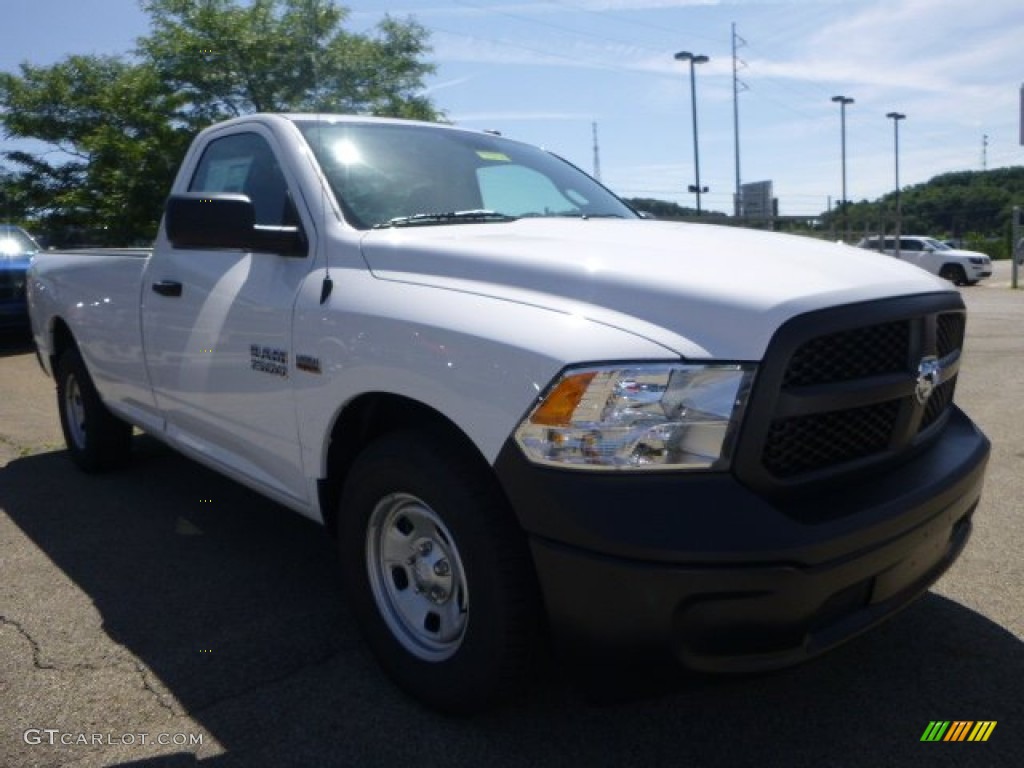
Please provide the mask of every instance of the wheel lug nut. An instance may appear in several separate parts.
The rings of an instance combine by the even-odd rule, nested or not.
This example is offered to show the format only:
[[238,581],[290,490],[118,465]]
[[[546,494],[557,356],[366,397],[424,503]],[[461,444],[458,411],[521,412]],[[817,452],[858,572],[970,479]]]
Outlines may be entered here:
[[432,551],[433,547],[432,543],[429,541],[424,541],[419,544],[419,554],[423,556],[429,555]]
[[450,566],[447,560],[440,560],[434,564],[433,569],[436,576],[447,576],[450,572]]

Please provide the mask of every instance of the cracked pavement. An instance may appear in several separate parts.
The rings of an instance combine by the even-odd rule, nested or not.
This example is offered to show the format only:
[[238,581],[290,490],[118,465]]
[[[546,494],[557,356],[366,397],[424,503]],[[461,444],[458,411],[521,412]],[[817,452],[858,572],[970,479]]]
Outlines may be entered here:
[[[588,766],[1024,765],[1024,566],[1021,512],[1024,490],[1024,291],[1010,292],[1000,272],[992,283],[963,291],[971,313],[966,355],[956,398],[993,439],[994,451],[974,536],[963,557],[923,600],[877,630],[810,664],[773,675],[640,686],[638,692],[597,706],[552,671],[510,708],[469,719],[450,719],[425,711],[390,685],[361,643],[342,599],[334,547],[317,526],[139,435],[131,467],[98,477],[79,474],[63,454],[52,383],[42,375],[25,339],[0,336],[0,765],[5,766],[349,766]],[[999,723],[985,744],[920,744],[921,732],[934,719],[995,720]],[[202,744],[154,744],[157,734],[202,735]],[[26,743],[26,729],[54,730],[58,743]],[[98,736],[120,743],[59,743],[61,737]]]

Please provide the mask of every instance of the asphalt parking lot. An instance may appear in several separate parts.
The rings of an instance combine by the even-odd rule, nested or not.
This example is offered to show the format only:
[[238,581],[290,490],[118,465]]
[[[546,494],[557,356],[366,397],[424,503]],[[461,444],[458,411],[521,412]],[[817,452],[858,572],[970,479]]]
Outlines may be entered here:
[[[890,623],[813,663],[772,675],[667,684],[612,702],[594,703],[553,671],[513,707],[468,719],[449,719],[420,708],[391,687],[361,644],[342,598],[333,546],[318,527],[140,435],[131,468],[92,478],[76,471],[63,453],[51,381],[43,376],[24,337],[0,337],[0,766],[446,766],[872,766],[901,765],[1022,766],[1024,753],[1024,291],[1009,291],[1009,263],[1001,263],[989,284],[962,289],[970,313],[967,348],[956,398],[994,442],[986,489],[968,551],[929,594]],[[985,743],[921,743],[922,732],[934,720],[997,721]]]

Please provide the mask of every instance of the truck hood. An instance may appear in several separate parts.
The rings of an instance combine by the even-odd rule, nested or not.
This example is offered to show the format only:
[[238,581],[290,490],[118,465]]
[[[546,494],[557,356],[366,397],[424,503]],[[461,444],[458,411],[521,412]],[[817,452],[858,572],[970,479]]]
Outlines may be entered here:
[[774,331],[790,317],[820,308],[903,295],[950,291],[949,284],[911,265],[861,249],[808,238],[720,226],[639,220],[538,218],[510,222],[398,228],[368,232],[362,240],[363,253],[371,272],[378,278],[471,292],[577,315],[643,336],[688,359],[760,360]]

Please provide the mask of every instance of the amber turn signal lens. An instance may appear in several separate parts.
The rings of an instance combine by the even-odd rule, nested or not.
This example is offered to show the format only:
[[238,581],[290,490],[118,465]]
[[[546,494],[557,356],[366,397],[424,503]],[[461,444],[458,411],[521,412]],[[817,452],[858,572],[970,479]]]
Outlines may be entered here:
[[591,382],[595,376],[597,372],[589,372],[566,377],[560,381],[531,416],[530,423],[554,427],[563,427],[571,424],[573,415]]

